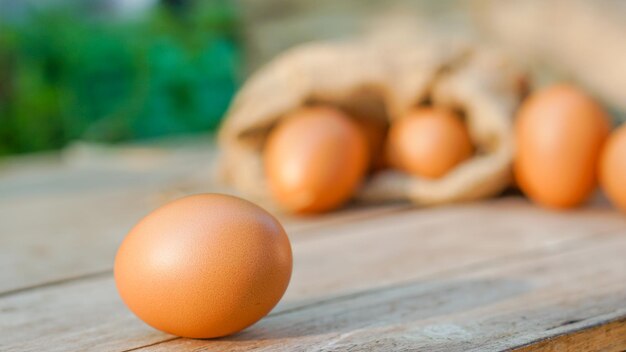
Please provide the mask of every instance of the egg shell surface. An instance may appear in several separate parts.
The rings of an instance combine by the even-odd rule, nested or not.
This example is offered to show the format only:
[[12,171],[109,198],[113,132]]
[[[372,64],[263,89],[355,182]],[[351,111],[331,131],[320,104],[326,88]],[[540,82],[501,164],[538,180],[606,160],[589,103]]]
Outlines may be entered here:
[[178,336],[196,338],[212,338],[232,334],[251,325],[270,312],[280,299],[288,286],[292,269],[292,254],[289,240],[282,226],[274,217],[258,206],[240,198],[217,194],[201,194],[183,198],[164,205],[143,218],[129,233],[119,248],[115,261],[114,274],[119,294],[129,309],[145,322],[155,328]]

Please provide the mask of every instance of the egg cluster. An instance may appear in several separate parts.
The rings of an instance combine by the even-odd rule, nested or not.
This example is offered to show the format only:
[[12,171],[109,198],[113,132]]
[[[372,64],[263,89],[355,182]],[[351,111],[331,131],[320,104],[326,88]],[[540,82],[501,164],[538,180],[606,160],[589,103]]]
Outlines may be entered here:
[[[274,200],[286,210],[295,213],[316,213],[334,210],[349,201],[368,174],[388,167],[415,177],[436,179],[444,177],[460,164],[475,155],[475,148],[461,112],[438,106],[419,106],[392,122],[388,127],[372,133],[371,125],[336,108],[324,106],[302,108],[287,115],[278,126],[271,131],[264,149],[265,172]],[[571,85],[559,84],[534,92],[522,103],[516,118],[515,133],[517,150],[514,165],[515,184],[532,200],[545,207],[564,208],[578,206],[588,199],[597,186],[598,178],[607,196],[619,207],[626,210],[626,192],[620,182],[626,175],[626,131],[626,127],[612,135],[605,146],[610,130],[610,118],[600,105],[586,93]]]
[[[132,229],[120,247],[115,262],[115,279],[121,297],[134,313],[153,327],[179,336],[205,338],[225,336],[239,331],[261,319],[276,305],[286,290],[292,272],[292,254],[288,237],[279,222],[262,208],[245,200],[225,195],[203,194],[184,198],[165,205],[147,216]],[[433,180],[444,177],[479,152],[473,143],[462,113],[445,107],[424,105],[416,107],[387,126],[353,116],[334,106],[307,106],[287,114],[269,133],[263,151],[264,171],[274,199],[287,211],[295,213],[318,213],[336,209],[350,200],[368,175],[389,167],[415,177]],[[598,181],[611,201],[626,212],[626,189],[621,182],[626,181],[626,126],[610,133],[610,118],[600,105],[584,92],[570,85],[554,85],[531,94],[519,107],[514,129],[517,148],[514,166],[515,183],[531,200],[542,206],[553,208],[570,208],[584,203],[596,189]]]
[[319,107],[305,107],[291,113],[270,133],[264,149],[264,160],[266,175],[273,197],[285,210],[295,213],[316,213],[334,210],[349,201],[368,173],[391,167],[419,177],[430,178],[440,178],[473,154],[473,147],[467,130],[459,114],[449,109],[437,107],[422,107],[414,109],[390,126],[377,127],[374,123],[348,115],[337,108],[323,106]]

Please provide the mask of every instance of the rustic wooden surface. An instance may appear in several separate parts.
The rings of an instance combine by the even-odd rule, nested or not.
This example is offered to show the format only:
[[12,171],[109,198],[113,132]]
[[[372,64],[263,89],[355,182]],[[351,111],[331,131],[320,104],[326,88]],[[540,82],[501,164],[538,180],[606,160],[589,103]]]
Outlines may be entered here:
[[124,306],[116,293],[111,270],[115,251],[127,230],[142,216],[167,200],[189,193],[226,190],[211,185],[213,152],[210,144],[174,145],[163,147],[129,147],[122,150],[77,146],[62,154],[24,157],[0,163],[0,294],[0,351],[369,351],[373,350],[432,351],[626,351],[626,217],[614,211],[601,198],[588,207],[569,212],[551,212],[536,208],[520,197],[508,197],[476,203],[416,210],[405,203],[380,206],[353,206],[339,212],[317,218],[292,218],[280,215],[292,241],[295,262],[292,281],[284,298],[270,315],[240,334],[216,340],[187,340],[155,331],[133,316]]

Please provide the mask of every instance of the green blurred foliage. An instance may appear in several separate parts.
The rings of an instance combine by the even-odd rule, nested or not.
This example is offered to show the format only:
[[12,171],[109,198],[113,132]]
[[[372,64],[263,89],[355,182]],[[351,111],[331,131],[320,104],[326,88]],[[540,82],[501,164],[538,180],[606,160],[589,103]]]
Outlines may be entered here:
[[58,148],[75,139],[82,139],[111,142],[181,133],[212,130],[217,126],[235,90],[240,59],[236,32],[237,24],[236,10],[229,1],[196,1],[181,9],[160,5],[135,20],[114,20],[84,16],[75,11],[48,11],[32,14],[24,21],[10,24],[0,22],[0,155]]

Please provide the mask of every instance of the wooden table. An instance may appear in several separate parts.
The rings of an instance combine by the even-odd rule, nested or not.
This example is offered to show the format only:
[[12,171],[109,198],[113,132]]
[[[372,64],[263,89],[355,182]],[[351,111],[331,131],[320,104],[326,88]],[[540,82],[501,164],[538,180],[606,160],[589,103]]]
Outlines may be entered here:
[[125,307],[116,293],[111,269],[116,248],[131,225],[157,205],[183,194],[219,190],[209,182],[213,153],[209,144],[177,147],[128,147],[120,150],[77,146],[59,155],[30,156],[4,161],[0,166],[0,351],[237,351],[258,350],[285,351],[369,351],[373,350],[434,351],[621,351],[626,349],[626,217],[613,211],[602,201],[572,212],[551,212],[536,208],[520,197],[506,197],[477,203],[418,209],[402,203],[372,207],[356,206],[317,218],[281,218],[292,241],[295,262],[292,281],[284,298],[269,316],[237,335],[215,340],[183,339],[154,330],[133,316]]

